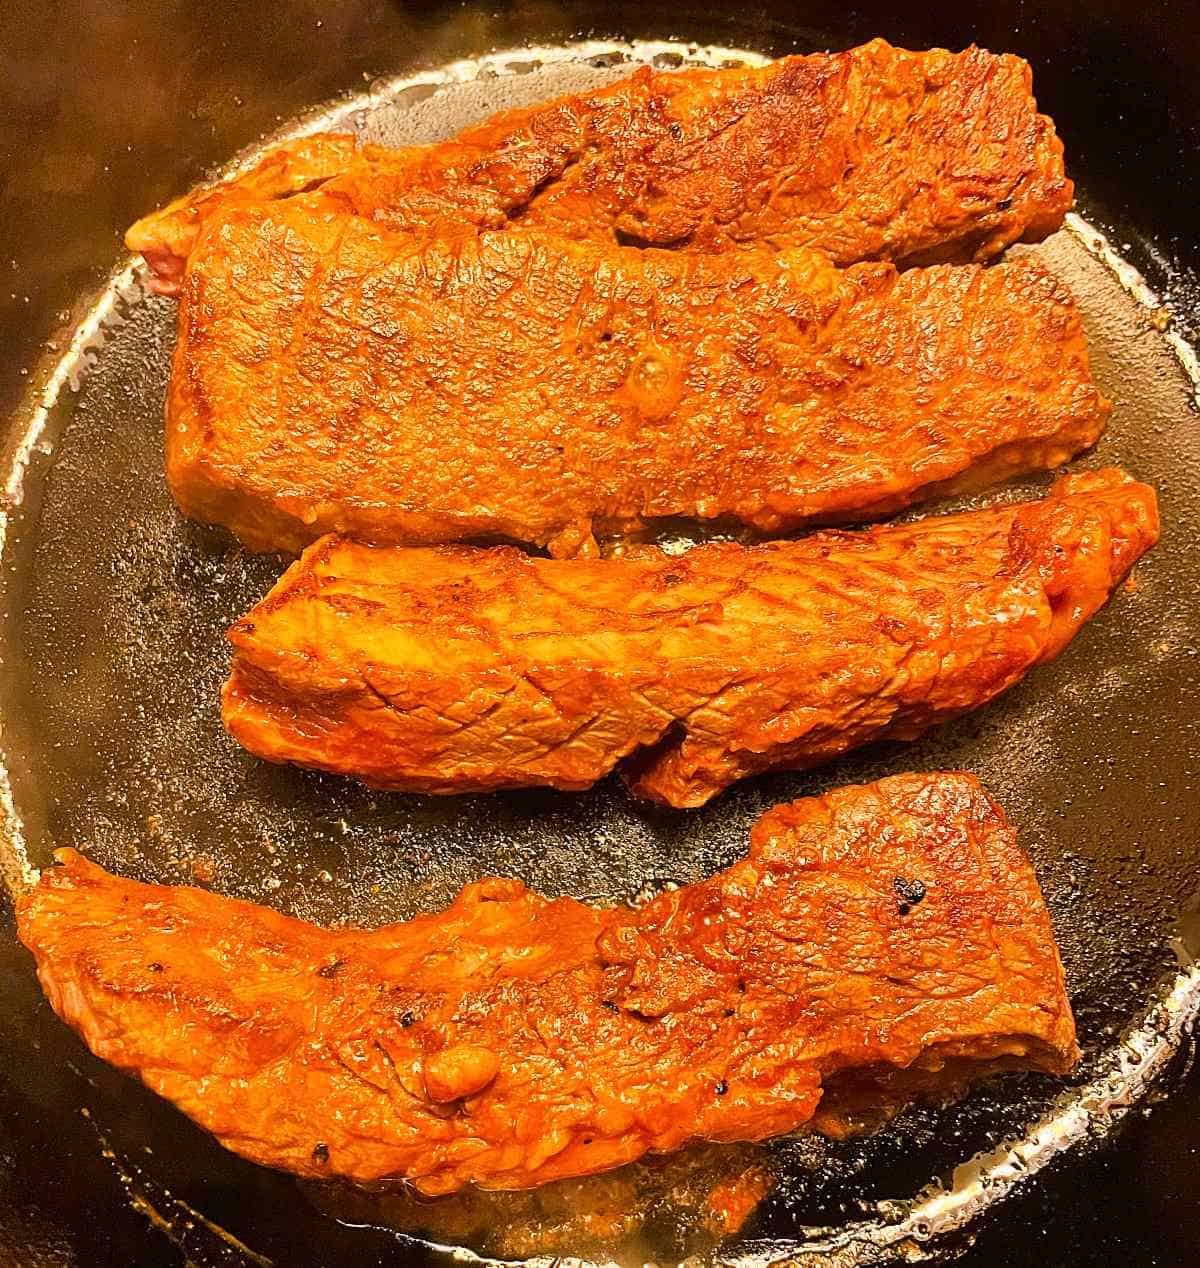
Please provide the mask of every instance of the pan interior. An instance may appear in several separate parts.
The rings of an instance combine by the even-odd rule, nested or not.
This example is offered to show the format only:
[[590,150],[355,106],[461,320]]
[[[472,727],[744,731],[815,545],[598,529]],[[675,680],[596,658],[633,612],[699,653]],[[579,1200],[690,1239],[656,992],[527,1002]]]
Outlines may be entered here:
[[[1119,1105],[1147,1093],[1196,1003],[1195,979],[1181,964],[1180,919],[1195,895],[1193,843],[1200,834],[1198,684],[1200,677],[1200,563],[1190,540],[1200,509],[1193,385],[1152,304],[1083,220],[1033,250],[1064,276],[1085,309],[1097,379],[1117,405],[1108,436],[1077,467],[1120,463],[1159,489],[1164,541],[1066,652],[991,707],[910,745],[877,745],[815,772],[750,780],[701,811],[677,813],[631,801],[613,780],[577,796],[543,792],[446,799],[377,794],[332,777],[269,766],[244,755],[221,731],[216,697],[229,660],[222,633],[277,577],[280,560],[244,554],[225,534],[180,519],[161,479],[162,405],[173,338],[174,303],[145,293],[136,267],[117,275],[28,408],[26,442],[11,458],[1,628],[6,877],[17,886],[62,846],[76,846],[110,869],[147,880],[201,884],[324,923],[379,924],[446,904],[464,883],[487,874],[515,875],[539,890],[619,902],[702,877],[738,857],[756,815],[780,801],[905,770],[970,769],[1006,807],[1037,869],[1057,930],[1086,1058],[1071,1083],[1010,1075],[952,1107],[912,1109],[881,1133],[845,1143],[796,1138],[757,1148],[710,1149],[527,1195],[478,1195],[421,1203],[402,1191],[378,1194],[309,1188],[230,1159],[134,1085],[99,1083],[87,1095],[106,1144],[124,1167],[131,1192],[183,1193],[202,1214],[217,1211],[229,1186],[245,1185],[344,1248],[380,1226],[429,1248],[504,1257],[575,1254],[597,1259],[672,1260],[714,1247],[734,1224],[729,1193],[752,1213],[720,1253],[746,1260],[812,1248],[864,1262],[916,1249],[921,1238],[955,1226],[1007,1192],[1019,1172],[1107,1127]],[[643,60],[661,67],[758,59],[751,53],[668,44],[592,45],[494,55],[401,81],[387,81],[296,126],[344,128],[392,145],[435,141],[496,110],[603,83]],[[1034,479],[987,492],[980,502],[1029,496],[1046,482]],[[243,1210],[236,1236],[253,1250],[256,1216]]]

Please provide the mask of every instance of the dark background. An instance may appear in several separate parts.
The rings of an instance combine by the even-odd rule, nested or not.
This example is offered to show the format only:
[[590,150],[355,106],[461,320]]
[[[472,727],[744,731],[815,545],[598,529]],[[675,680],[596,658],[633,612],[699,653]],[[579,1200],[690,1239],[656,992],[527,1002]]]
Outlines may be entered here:
[[[1116,228],[1154,284],[1169,286],[1200,263],[1200,8],[1194,0],[938,2],[844,5],[796,0],[777,5],[521,4],[486,6],[356,0],[306,0],[128,3],[75,0],[57,4],[7,0],[0,16],[0,411],[15,407],[55,331],[71,324],[120,251],[120,232],[139,214],[195,183],[212,166],[306,107],[386,74],[486,50],[588,35],[695,39],[781,52],[851,44],[877,34],[910,46],[982,44],[1023,54],[1034,63],[1039,103],[1054,116],[1093,217]],[[80,1109],[85,1094],[140,1114],[145,1094],[97,1065],[43,1004],[6,912],[0,934],[0,998],[7,1004],[7,1050],[0,1066],[0,1262],[24,1265],[176,1265],[184,1255],[128,1204],[121,1181]],[[1172,1099],[1132,1117],[1116,1144],[1061,1163],[979,1228],[965,1264],[1187,1266],[1200,1262],[1200,1073],[1193,1067]],[[282,1266],[309,1250],[280,1210],[267,1252]],[[237,1163],[226,1209],[255,1199],[254,1168]],[[376,1252],[356,1238],[357,1263],[403,1262],[405,1253],[381,1235]]]

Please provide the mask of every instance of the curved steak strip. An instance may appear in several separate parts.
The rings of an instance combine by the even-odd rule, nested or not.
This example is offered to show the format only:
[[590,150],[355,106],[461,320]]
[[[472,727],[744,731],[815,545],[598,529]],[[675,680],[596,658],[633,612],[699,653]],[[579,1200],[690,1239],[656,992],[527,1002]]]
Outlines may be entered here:
[[527,230],[432,239],[384,231],[362,218],[325,212],[304,195],[280,204],[230,207],[209,224],[187,270],[167,415],[167,474],[177,503],[192,518],[225,525],[251,549],[297,551],[327,531],[391,544],[427,544],[494,535],[547,546],[557,555],[594,548],[593,533],[620,535],[657,516],[732,517],[773,533],[809,521],[880,515],[934,494],[1059,464],[1098,439],[1111,407],[1093,383],[1079,312],[1063,285],[1035,261],[908,270],[877,262],[839,271],[815,252],[740,252],[705,256],[578,243]]
[[1077,1056],[1073,1023],[1049,921],[1033,874],[999,809],[970,775],[906,775],[781,807],[754,826],[748,858],[708,880],[662,896],[638,911],[593,909],[570,899],[546,900],[507,879],[469,885],[447,911],[373,931],[326,931],[265,909],[193,889],[158,887],[115,878],[68,850],[19,906],[19,928],[53,1006],[104,1060],[132,1071],[244,1157],[309,1176],[339,1175],[362,1181],[401,1176],[432,1195],[467,1183],[515,1189],[604,1169],[694,1140],[753,1140],[805,1127],[842,1133],[855,1117],[923,1095],[951,1094],[968,1079],[1002,1068],[1068,1071]]
[[223,699],[223,721],[237,740],[258,756],[349,774],[379,787],[449,793],[538,785],[584,789],[633,754],[624,771],[635,793],[678,807],[698,806],[739,778],[774,768],[806,768],[873,739],[911,739],[936,723],[982,705],[1063,648],[1159,534],[1154,492],[1114,470],[1067,477],[1042,501],[754,547],[712,543],[672,557],[654,550],[626,560],[548,560],[511,550],[376,548],[330,538],[315,544],[229,633],[236,652]]
[[280,198],[321,185],[323,196],[360,214],[419,232],[466,224],[497,227],[514,220],[576,236],[706,250],[747,242],[818,248],[840,263],[883,258],[902,264],[990,258],[1014,241],[1036,241],[1059,227],[1073,197],[1053,123],[1037,111],[1026,61],[981,50],[909,52],[877,40],[847,52],[791,57],[760,67],[659,73],[646,68],[606,88],[503,113],[442,144],[399,150],[355,146],[350,136],[318,136],[285,143],[232,182],[189,194],[131,227],[126,245],[146,256],[163,291],[175,291],[202,221],[228,202]]

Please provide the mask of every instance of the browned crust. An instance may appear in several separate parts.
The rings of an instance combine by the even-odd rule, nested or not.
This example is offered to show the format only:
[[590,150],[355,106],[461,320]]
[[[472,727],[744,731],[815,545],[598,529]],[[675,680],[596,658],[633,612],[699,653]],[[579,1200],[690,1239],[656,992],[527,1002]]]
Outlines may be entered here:
[[516,220],[570,234],[702,250],[748,242],[819,248],[839,263],[881,258],[907,264],[992,257],[1014,240],[1035,241],[1058,227],[1074,196],[1052,122],[1036,110],[1028,63],[982,50],[909,52],[876,40],[847,52],[786,58],[763,67],[659,73],[646,68],[608,88],[501,114],[441,145],[394,151],[369,146],[356,153],[350,137],[319,136],[286,143],[233,181],[188,195],[133,225],[126,237],[131,249],[145,253],[161,290],[174,291],[199,228],[209,214],[230,202],[276,199],[321,185],[325,194],[364,215],[424,231],[466,224],[495,227]]
[[741,252],[704,256],[575,243],[532,230],[433,239],[413,238],[297,198],[281,204],[230,206],[209,222],[186,277],[167,415],[167,475],[176,500],[186,515],[228,527],[250,548],[296,551],[328,530],[382,543],[417,544],[491,536],[533,542],[563,554],[591,547],[593,534],[623,534],[658,516],[732,517],[764,532],[888,513],[928,496],[1062,463],[1099,438],[1111,407],[1092,380],[1079,312],[1063,283],[1034,261],[897,271],[883,262],[838,270],[813,252]]
[[331,538],[318,542],[229,634],[236,653],[223,698],[223,721],[237,740],[258,756],[349,774],[380,787],[447,793],[538,785],[583,789],[635,754],[623,771],[636,793],[679,807],[699,805],[739,778],[768,769],[809,767],[872,739],[912,739],[934,724],[986,703],[1064,647],[1159,533],[1154,491],[1112,470],[1065,478],[1046,499],[852,533],[829,532],[755,548],[713,543],[673,558],[651,550],[627,560],[545,560],[504,548],[379,549]]
[[[52,1005],[101,1058],[135,1074],[250,1160],[311,1176],[408,1179],[426,1193],[447,1193],[467,1183],[512,1189],[604,1169],[696,1139],[753,1140],[806,1126],[843,1132],[846,1112],[952,1091],[968,1078],[1004,1067],[1066,1072],[1078,1054],[1053,935],[1035,878],[1000,810],[970,775],[904,775],[778,808],[756,824],[747,858],[709,880],[662,896],[637,912],[542,899],[514,881],[487,880],[468,887],[447,911],[371,932],[323,930],[268,910],[193,889],[155,887],[113,877],[69,850],[19,904],[18,925]],[[821,1095],[827,1083],[840,1089],[827,1108]],[[862,1071],[857,1092],[845,1080]]]

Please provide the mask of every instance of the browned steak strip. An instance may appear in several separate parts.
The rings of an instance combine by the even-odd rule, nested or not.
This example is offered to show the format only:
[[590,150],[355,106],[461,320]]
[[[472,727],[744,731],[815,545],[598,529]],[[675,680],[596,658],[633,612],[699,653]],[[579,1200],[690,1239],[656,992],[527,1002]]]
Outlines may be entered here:
[[210,221],[188,267],[167,417],[167,474],[177,502],[193,518],[226,525],[250,548],[296,551],[328,530],[382,543],[417,544],[495,536],[546,545],[559,555],[593,547],[592,533],[621,534],[656,516],[732,517],[763,531],[886,513],[931,495],[1061,463],[1098,438],[1111,407],[1092,381],[1079,313],[1064,286],[1035,261],[908,270],[877,262],[839,270],[811,251],[739,252],[704,256],[577,243],[529,229],[436,239],[397,233],[299,197],[283,203],[232,205]]
[[1063,648],[1159,534],[1154,491],[1112,470],[1067,477],[1044,500],[757,547],[713,543],[674,557],[653,550],[624,560],[539,560],[509,548],[381,549],[328,537],[310,548],[259,605],[229,631],[236,652],[223,700],[224,723],[256,755],[347,774],[381,787],[447,793],[539,785],[581,790],[621,762],[635,792],[678,807],[700,805],[739,778],[775,768],[805,768],[872,740],[914,738],[936,723],[981,706]]
[[999,809],[970,775],[906,775],[781,807],[755,825],[748,856],[711,879],[662,896],[639,910],[598,910],[565,898],[549,902],[515,881],[485,880],[468,887],[447,911],[373,931],[327,930],[200,890],[151,886],[111,876],[68,850],[19,906],[19,929],[52,1004],[102,1058],[134,1073],[247,1159],[310,1176],[407,1179],[430,1195],[469,1184],[511,1189],[598,1171],[697,1139],[755,1140],[806,1126],[841,1134],[852,1116],[894,1108],[916,1095],[950,1095],[969,1079],[1003,1068],[1066,1072],[1077,1057],[1073,1022],[1050,924],[1033,874]]
[[846,52],[792,57],[760,67],[658,73],[646,68],[608,87],[501,114],[442,144],[405,150],[355,149],[350,137],[322,136],[285,143],[234,181],[186,196],[132,226],[125,241],[147,257],[163,290],[174,291],[203,219],[230,201],[276,199],[321,185],[323,194],[357,213],[421,232],[466,224],[496,227],[516,220],[570,235],[708,251],[737,243],[817,247],[839,263],[880,258],[903,264],[991,258],[1011,242],[1037,240],[1058,227],[1074,196],[1051,120],[1037,112],[1026,61],[981,50],[909,52],[877,40]]

